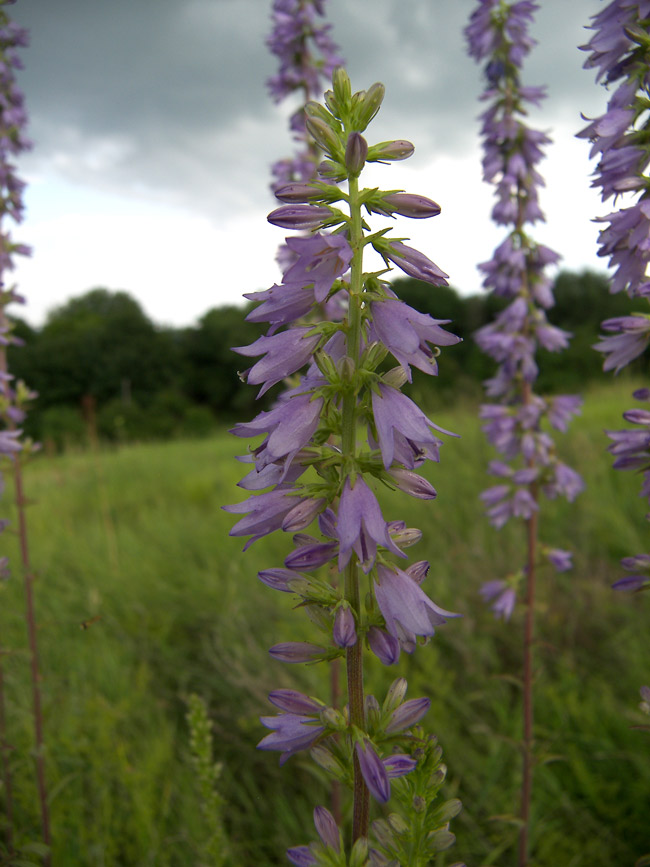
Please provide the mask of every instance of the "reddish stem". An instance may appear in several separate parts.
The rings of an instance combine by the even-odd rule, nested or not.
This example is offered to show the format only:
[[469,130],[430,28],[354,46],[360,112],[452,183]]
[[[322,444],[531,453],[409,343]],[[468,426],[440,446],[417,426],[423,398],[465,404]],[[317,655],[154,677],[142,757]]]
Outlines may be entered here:
[[[49,813],[45,776],[44,744],[43,733],[43,719],[41,701],[40,675],[37,638],[37,631],[33,592],[33,584],[34,578],[30,566],[24,492],[20,459],[16,457],[13,462],[15,494],[18,517],[18,525],[20,549],[24,578],[26,621],[30,654],[30,661],[35,739],[35,758],[37,783],[39,798],[43,841],[49,848],[51,844]],[[49,853],[43,857],[44,867],[50,867],[51,857]]]
[[5,694],[4,687],[4,674],[2,666],[2,650],[0,650],[0,752],[2,756],[2,775],[5,797],[6,818],[5,839],[8,854],[13,855],[13,830],[14,824],[11,768],[9,758],[10,748],[6,738]]

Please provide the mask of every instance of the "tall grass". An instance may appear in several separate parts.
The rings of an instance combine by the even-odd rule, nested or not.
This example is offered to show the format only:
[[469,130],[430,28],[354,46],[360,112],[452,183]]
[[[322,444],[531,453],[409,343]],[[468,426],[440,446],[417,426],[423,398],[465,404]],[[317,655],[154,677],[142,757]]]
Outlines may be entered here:
[[[219,506],[239,499],[235,485],[242,469],[233,458],[242,447],[224,432],[213,439],[41,458],[28,467],[34,566],[45,580],[38,590],[54,863],[74,867],[199,864],[205,831],[185,720],[188,697],[195,692],[207,702],[214,725],[215,760],[224,764],[219,786],[236,865],[284,865],[284,847],[309,840],[313,804],[326,803],[327,787],[308,763],[292,758],[293,774],[279,773],[276,756],[253,749],[264,732],[257,716],[271,711],[265,696],[270,689],[290,685],[311,693],[328,674],[322,667],[285,667],[267,657],[270,644],[310,638],[308,625],[297,635],[291,597],[268,590],[256,580],[257,569],[281,563],[289,541],[277,534],[241,554],[241,541],[227,537],[231,520]],[[584,475],[589,488],[573,506],[560,503],[542,523],[541,536],[576,552],[573,572],[541,575],[538,615],[537,737],[544,762],[537,770],[531,846],[541,867],[600,867],[630,864],[648,849],[647,819],[650,785],[647,738],[629,727],[639,721],[638,686],[649,681],[650,640],[643,598],[612,593],[620,556],[645,549],[643,507],[635,477],[611,471],[603,428],[618,427],[633,385],[626,380],[588,394],[584,415],[566,441],[567,459]],[[440,629],[425,651],[399,663],[414,695],[432,698],[431,719],[450,767],[446,794],[462,798],[465,808],[453,825],[459,841],[438,866],[463,858],[470,865],[504,865],[518,833],[514,818],[507,816],[517,799],[521,622],[497,623],[478,597],[479,584],[519,565],[521,528],[509,526],[497,533],[484,520],[478,498],[489,453],[472,407],[453,410],[432,408],[434,421],[462,434],[462,440],[448,440],[429,476],[439,493],[434,505],[386,498],[386,519],[404,518],[427,530],[417,555],[432,562],[427,588],[437,603],[465,615]],[[0,587],[0,630],[11,653],[6,662],[7,727],[13,747],[16,826],[24,841],[38,836],[38,807],[29,771],[31,740],[27,655],[23,636],[21,588],[12,580]],[[380,689],[396,672],[377,668],[370,689]]]

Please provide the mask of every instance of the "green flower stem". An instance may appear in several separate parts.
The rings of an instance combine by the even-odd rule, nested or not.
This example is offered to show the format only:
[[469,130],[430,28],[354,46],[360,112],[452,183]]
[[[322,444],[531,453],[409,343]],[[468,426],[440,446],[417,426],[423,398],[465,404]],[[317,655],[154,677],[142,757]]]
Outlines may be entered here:
[[[349,242],[353,250],[351,269],[350,291],[346,353],[357,371],[361,339],[361,308],[363,288],[363,235],[357,178],[349,178],[349,200],[351,217]],[[350,724],[365,731],[365,723],[362,644],[360,640],[347,650],[346,659]],[[369,793],[362,775],[358,760],[355,753],[354,765],[353,843],[359,838],[367,836],[369,823]],[[356,454],[357,397],[356,387],[350,387],[344,396],[342,414],[342,447],[344,466],[347,458],[354,458]],[[360,598],[359,577],[356,559],[353,554],[345,572],[345,597],[358,619],[360,614]]]

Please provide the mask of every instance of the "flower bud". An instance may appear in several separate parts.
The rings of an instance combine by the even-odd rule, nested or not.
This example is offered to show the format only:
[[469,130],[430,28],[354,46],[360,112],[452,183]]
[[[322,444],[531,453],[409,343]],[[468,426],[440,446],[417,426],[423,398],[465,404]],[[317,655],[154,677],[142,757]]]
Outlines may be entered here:
[[392,733],[404,730],[415,724],[428,712],[431,703],[428,698],[422,698],[418,699],[413,699],[403,703],[393,711],[385,728],[386,733]]
[[431,817],[431,826],[439,826],[447,823],[461,812],[462,806],[462,802],[458,799],[450,799],[443,804],[435,811]]
[[401,193],[390,193],[381,197],[381,201],[385,211],[391,214],[395,213],[407,217],[415,219],[424,219],[436,216],[441,212],[440,206],[433,201],[423,196],[413,194]]
[[338,67],[333,71],[332,80],[334,98],[339,111],[344,110],[349,104],[352,95],[350,79],[346,71],[343,67]]
[[354,615],[351,609],[348,605],[343,605],[336,612],[333,631],[333,641],[340,647],[349,647],[356,644],[357,638]]
[[306,120],[306,128],[315,141],[333,158],[340,158],[343,154],[342,147],[338,136],[325,121],[317,117],[313,118],[309,117]]
[[299,205],[286,205],[276,209],[269,214],[267,218],[268,222],[276,226],[287,229],[306,230],[321,227],[331,216],[330,210],[326,207]]
[[314,823],[317,831],[324,845],[332,848],[338,854],[341,849],[341,837],[339,829],[331,813],[325,807],[317,806],[314,810]]
[[428,573],[430,566],[429,562],[425,560],[421,560],[412,564],[404,571],[414,580],[416,584],[420,585]]
[[375,83],[366,91],[355,110],[353,118],[354,126],[360,131],[365,130],[368,125],[378,112],[383,100],[385,93],[385,88],[383,84],[379,83]]
[[386,849],[389,849],[393,847],[395,842],[390,826],[386,820],[381,819],[373,822],[372,825],[372,830],[374,835],[381,846]]
[[336,117],[340,117],[340,113],[339,106],[336,100],[335,93],[331,90],[326,90],[323,95],[323,99],[327,107],[332,115]]
[[357,132],[353,132],[348,136],[345,153],[345,164],[351,177],[357,177],[360,173],[364,165],[368,151],[368,145],[365,139]]
[[321,659],[327,655],[325,648],[310,643],[302,642],[286,642],[273,646],[269,651],[271,656],[279,661],[290,663],[302,663],[315,661]]
[[308,203],[315,197],[319,196],[320,192],[318,188],[309,184],[297,183],[287,183],[282,185],[275,189],[274,194],[281,201],[288,203]]
[[320,711],[320,719],[325,725],[338,731],[342,731],[347,727],[347,723],[342,713],[338,710],[332,707],[326,707]]
[[407,689],[407,683],[406,679],[402,677],[397,677],[393,682],[389,688],[385,699],[383,703],[383,709],[386,713],[392,711],[399,706],[404,699]]
[[324,160],[318,167],[318,174],[323,178],[329,179],[338,182],[344,181],[347,176],[346,170],[344,168],[340,163],[329,160]]
[[279,689],[271,692],[268,697],[270,702],[284,712],[305,715],[312,715],[321,711],[323,703],[311,697],[305,695],[295,690],[287,689]]
[[400,648],[399,641],[393,636],[378,627],[372,626],[367,633],[368,642],[370,649],[384,665],[392,665],[398,661],[400,653]]
[[428,839],[429,846],[435,851],[440,852],[450,848],[456,841],[455,835],[446,829],[440,829],[429,836]]
[[371,146],[368,152],[367,161],[370,162],[384,160],[395,161],[407,159],[414,153],[414,147],[412,143],[404,140],[398,140],[384,142]]
[[422,537],[422,531],[416,528],[406,528],[400,528],[390,532],[391,537],[396,544],[401,547],[410,547],[410,546],[418,543]]
[[437,492],[429,482],[414,472],[400,468],[390,469],[388,474],[393,480],[398,489],[416,498],[423,499],[435,499],[437,496]]
[[352,848],[349,863],[350,867],[363,867],[367,864],[368,854],[368,841],[366,837],[359,837],[355,842]]
[[346,774],[346,770],[330,750],[321,745],[315,745],[310,751],[310,755],[317,764],[335,777],[339,779],[343,778]]
[[387,385],[398,390],[408,381],[408,375],[403,366],[401,364],[400,366],[393,368],[382,375],[382,381]]
[[311,524],[318,514],[323,510],[327,503],[324,498],[314,499],[308,498],[301,501],[287,513],[282,523],[282,529],[286,532],[293,532],[303,529]]
[[409,827],[402,816],[396,813],[390,813],[387,820],[393,832],[399,835],[407,834]]
[[271,588],[277,590],[284,592],[293,592],[288,583],[290,579],[297,577],[289,569],[276,568],[259,571],[258,578],[265,584]]

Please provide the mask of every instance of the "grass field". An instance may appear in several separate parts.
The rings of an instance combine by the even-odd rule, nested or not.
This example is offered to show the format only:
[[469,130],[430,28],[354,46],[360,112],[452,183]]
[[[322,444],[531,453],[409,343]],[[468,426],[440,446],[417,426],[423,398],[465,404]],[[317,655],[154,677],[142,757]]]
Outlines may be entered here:
[[[225,819],[238,867],[285,864],[284,848],[310,839],[312,806],[326,802],[326,788],[309,761],[296,756],[281,770],[275,754],[256,752],[268,690],[288,685],[326,696],[324,667],[284,666],[267,657],[271,643],[314,637],[285,594],[274,593],[256,580],[257,569],[281,564],[290,542],[279,533],[242,553],[242,541],[227,537],[232,520],[219,506],[241,499],[235,484],[243,468],[233,459],[243,446],[224,432],[211,439],[37,458],[27,470],[32,557],[39,577],[36,586],[55,864],[64,867],[198,866],[209,828],[204,825],[190,759],[185,716],[188,696],[195,691],[207,701],[214,724],[217,756],[224,764]],[[539,583],[536,720],[541,762],[536,771],[532,846],[537,867],[624,867],[650,850],[650,739],[632,726],[645,721],[638,707],[638,686],[650,682],[650,633],[646,598],[611,592],[621,556],[647,550],[645,504],[638,498],[639,478],[612,471],[602,428],[621,426],[620,413],[630,405],[631,382],[624,381],[589,393],[583,415],[559,446],[567,460],[583,473],[589,489],[573,504],[551,503],[541,523],[543,539],[575,551],[575,570],[559,575],[544,571]],[[452,825],[458,844],[437,862],[438,867],[463,859],[469,867],[512,865],[518,778],[520,620],[496,622],[477,594],[480,583],[522,566],[522,531],[515,525],[496,532],[485,522],[477,494],[487,483],[484,466],[493,455],[484,442],[473,408],[432,408],[433,420],[462,434],[444,446],[441,465],[429,468],[439,499],[426,505],[402,495],[384,500],[387,519],[403,518],[426,533],[413,555],[433,563],[425,588],[437,603],[465,615],[440,629],[429,645],[390,670],[376,664],[369,673],[370,689],[379,691],[399,673],[409,678],[409,696],[429,695],[433,702],[427,722],[440,738],[448,766],[447,797],[460,797],[465,808]],[[21,587],[14,550],[9,551],[16,576],[0,586],[0,637],[3,649],[18,828],[22,840],[38,839],[38,818],[31,763],[30,697]]]

